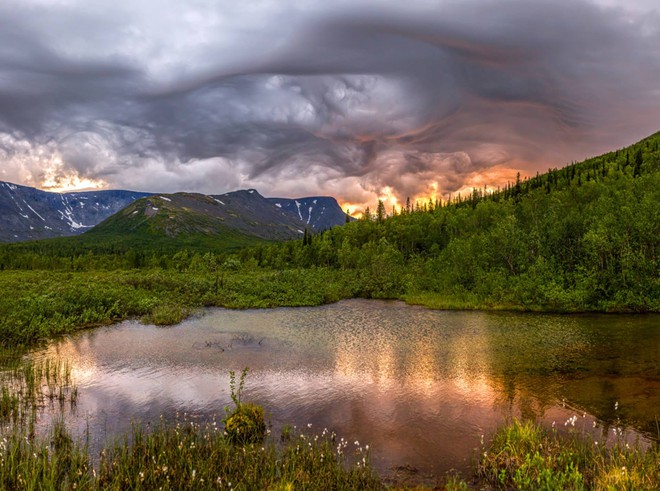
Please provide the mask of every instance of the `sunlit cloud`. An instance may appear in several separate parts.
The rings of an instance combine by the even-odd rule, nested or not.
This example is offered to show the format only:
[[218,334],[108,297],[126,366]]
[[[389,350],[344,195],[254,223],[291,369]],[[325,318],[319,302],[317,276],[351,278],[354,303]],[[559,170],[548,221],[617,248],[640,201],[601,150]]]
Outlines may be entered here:
[[0,179],[52,190],[119,188],[157,192],[193,191],[214,194],[251,186],[268,196],[333,195],[357,215],[382,198],[388,210],[410,201],[446,200],[451,195],[504,185],[520,172],[523,177],[622,146],[658,130],[660,63],[660,10],[652,0],[502,1],[476,0],[449,2],[356,0],[352,2],[263,0],[257,9],[251,2],[147,0],[131,4],[97,0],[54,2],[27,0],[0,3],[0,86]]

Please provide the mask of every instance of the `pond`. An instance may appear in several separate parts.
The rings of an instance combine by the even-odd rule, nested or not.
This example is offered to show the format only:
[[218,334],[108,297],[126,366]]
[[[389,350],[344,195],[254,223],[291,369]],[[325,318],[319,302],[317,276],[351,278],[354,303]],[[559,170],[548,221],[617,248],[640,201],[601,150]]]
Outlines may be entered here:
[[392,301],[349,300],[321,307],[234,311],[213,308],[174,327],[154,327],[132,321],[87,331],[64,338],[31,355],[36,358],[56,355],[70,361],[79,392],[77,407],[64,416],[81,433],[88,429],[93,446],[128,429],[132,421],[154,422],[184,414],[202,420],[224,416],[224,406],[230,403],[229,371],[250,367],[244,396],[266,407],[275,435],[285,423],[320,432],[325,427],[350,440],[370,445],[373,464],[382,475],[401,478],[401,473],[415,474],[418,480],[431,479],[453,469],[466,473],[482,442],[510,417],[529,417],[560,428],[575,414],[578,428],[606,442],[611,437],[613,427],[623,428],[627,440],[657,438],[656,419],[660,405],[660,319],[656,316],[598,315],[560,315],[451,311],[433,311]]

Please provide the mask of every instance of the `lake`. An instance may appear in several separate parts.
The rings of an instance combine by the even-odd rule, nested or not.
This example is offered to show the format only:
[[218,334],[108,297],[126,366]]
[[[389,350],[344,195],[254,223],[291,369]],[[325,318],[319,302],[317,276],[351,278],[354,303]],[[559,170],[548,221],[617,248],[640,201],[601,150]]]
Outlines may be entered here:
[[660,406],[660,317],[619,315],[559,315],[429,310],[393,301],[348,300],[321,307],[237,311],[213,308],[174,327],[156,327],[129,321],[64,337],[31,355],[35,357],[58,356],[71,362],[73,376],[80,390],[77,407],[64,416],[82,434],[88,427],[93,446],[129,428],[131,421],[156,422],[162,415],[167,421],[183,414],[202,421],[224,416],[224,406],[230,403],[228,371],[250,367],[244,397],[265,406],[276,435],[286,423],[315,433],[327,428],[350,440],[370,445],[373,464],[382,475],[403,478],[412,473],[418,481],[430,480],[452,469],[468,473],[476,452],[501,423],[512,417],[532,418],[563,429],[567,420],[577,414],[577,428],[604,442],[613,440],[613,427],[623,428],[627,440],[657,438],[656,421]]

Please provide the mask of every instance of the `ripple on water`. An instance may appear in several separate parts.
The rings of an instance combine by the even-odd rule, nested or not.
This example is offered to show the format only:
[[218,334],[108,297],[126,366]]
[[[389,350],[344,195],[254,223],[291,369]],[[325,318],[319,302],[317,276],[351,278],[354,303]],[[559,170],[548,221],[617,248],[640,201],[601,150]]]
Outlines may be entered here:
[[228,371],[251,367],[245,396],[266,406],[276,432],[286,423],[302,426],[312,422],[315,428],[327,427],[348,438],[371,443],[374,461],[381,472],[392,473],[392,467],[413,466],[422,474],[441,473],[452,468],[466,469],[482,435],[491,433],[506,417],[523,415],[548,422],[564,420],[579,411],[588,427],[619,423],[635,431],[653,433],[655,415],[660,404],[660,324],[657,317],[584,315],[568,316],[530,314],[433,311],[396,302],[352,300],[322,307],[235,311],[211,308],[205,315],[168,328],[141,325],[135,321],[84,332],[53,343],[37,357],[55,353],[72,361],[73,373],[81,389],[76,414],[68,417],[83,430],[88,424],[96,440],[126,429],[132,420],[157,420],[161,414],[171,417],[178,411],[192,413],[202,418],[223,414],[223,407],[230,402]]

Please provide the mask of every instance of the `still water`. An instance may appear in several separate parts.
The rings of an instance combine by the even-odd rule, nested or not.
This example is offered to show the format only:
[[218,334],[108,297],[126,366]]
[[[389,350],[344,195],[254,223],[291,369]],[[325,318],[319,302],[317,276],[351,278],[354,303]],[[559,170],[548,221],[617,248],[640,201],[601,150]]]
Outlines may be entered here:
[[498,425],[510,417],[531,417],[562,429],[567,418],[578,414],[577,426],[606,442],[614,425],[624,429],[628,439],[657,438],[655,418],[660,416],[660,318],[656,316],[558,315],[434,311],[397,302],[349,300],[322,307],[235,311],[215,308],[171,328],[148,326],[132,321],[80,333],[54,342],[34,357],[56,355],[73,363],[72,374],[80,390],[77,408],[65,416],[74,427],[90,431],[93,445],[129,428],[131,421],[153,422],[185,413],[202,420],[223,416],[223,407],[229,403],[229,371],[250,367],[244,396],[265,406],[276,434],[285,423],[319,431],[325,427],[350,440],[370,445],[373,463],[381,474],[393,477],[405,469],[423,480],[453,469],[467,471],[484,434],[486,441]]

